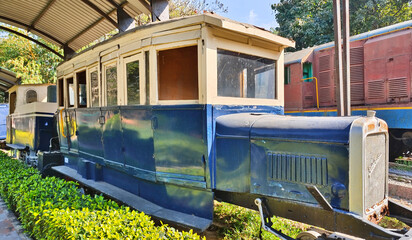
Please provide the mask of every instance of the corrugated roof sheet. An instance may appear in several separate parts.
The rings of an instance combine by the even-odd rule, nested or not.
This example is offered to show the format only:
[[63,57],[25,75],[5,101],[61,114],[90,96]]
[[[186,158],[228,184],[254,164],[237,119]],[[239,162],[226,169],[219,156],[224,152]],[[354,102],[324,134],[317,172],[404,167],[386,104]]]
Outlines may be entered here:
[[18,80],[15,73],[4,68],[1,68],[0,66],[0,90],[6,91],[7,90],[13,86],[17,84]]
[[[62,47],[66,44],[75,51],[95,40],[116,28],[114,25],[82,0],[0,0],[0,21],[15,26],[26,29],[48,41]],[[131,17],[135,17],[143,12],[147,13],[151,11],[146,7],[143,9],[133,3],[137,1],[146,6],[150,6],[149,0],[113,0],[116,4],[121,6]],[[109,16],[113,21],[117,22],[117,16],[116,7],[108,0],[86,0],[93,4],[103,12]]]

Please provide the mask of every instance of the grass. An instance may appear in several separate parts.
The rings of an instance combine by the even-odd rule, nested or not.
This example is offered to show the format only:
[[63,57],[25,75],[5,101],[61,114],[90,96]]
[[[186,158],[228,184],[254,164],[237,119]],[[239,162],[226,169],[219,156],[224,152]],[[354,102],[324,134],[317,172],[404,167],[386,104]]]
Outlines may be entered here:
[[[216,234],[215,238],[220,239],[260,239],[260,218],[258,212],[234,205],[215,201],[214,221],[214,225],[216,229]],[[281,230],[285,234],[292,237],[296,237],[301,232],[309,228],[309,225],[304,224],[285,219],[278,217],[272,217],[273,226],[271,226],[277,230]],[[278,239],[277,237],[267,232],[262,230],[261,239]]]

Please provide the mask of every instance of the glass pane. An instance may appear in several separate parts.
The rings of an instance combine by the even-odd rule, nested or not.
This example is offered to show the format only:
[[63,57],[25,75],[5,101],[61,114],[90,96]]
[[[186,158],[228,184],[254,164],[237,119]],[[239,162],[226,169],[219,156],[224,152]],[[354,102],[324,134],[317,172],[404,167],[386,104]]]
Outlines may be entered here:
[[86,86],[86,84],[79,84],[79,106],[86,106],[87,104]]
[[107,100],[107,106],[112,106],[117,105],[117,70],[116,66],[106,67],[106,80]]
[[127,80],[127,104],[130,105],[140,104],[140,96],[139,75],[139,61],[135,61],[126,64]]
[[218,52],[218,96],[238,97],[247,98],[256,98],[275,99],[275,61],[270,59],[233,52],[219,49]]
[[74,106],[74,85],[75,84],[71,83],[69,85],[69,104],[70,106]]
[[98,79],[98,75],[97,71],[94,71],[90,73],[91,85],[91,105],[92,107],[96,107],[99,106],[99,90]]

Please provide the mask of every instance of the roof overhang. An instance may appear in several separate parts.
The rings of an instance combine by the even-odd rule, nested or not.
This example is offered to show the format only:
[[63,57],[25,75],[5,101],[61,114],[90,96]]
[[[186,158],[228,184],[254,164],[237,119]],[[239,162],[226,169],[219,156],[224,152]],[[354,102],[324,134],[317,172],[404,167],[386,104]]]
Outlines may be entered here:
[[5,91],[9,89],[18,83],[18,78],[16,77],[16,73],[13,72],[3,68],[0,68],[0,90]]
[[121,31],[127,29],[127,24],[131,24],[130,20],[141,13],[150,14],[151,8],[149,0],[48,0],[40,0],[20,1],[0,0],[0,22],[1,22],[27,30],[36,35],[54,44],[63,48],[70,53],[78,50],[99,38],[105,34],[117,28]]

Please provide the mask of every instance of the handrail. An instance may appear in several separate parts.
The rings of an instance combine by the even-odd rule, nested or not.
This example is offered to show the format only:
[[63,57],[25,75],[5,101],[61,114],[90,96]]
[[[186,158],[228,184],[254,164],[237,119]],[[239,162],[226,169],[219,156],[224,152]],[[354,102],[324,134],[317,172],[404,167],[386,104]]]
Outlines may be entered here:
[[59,123],[60,127],[60,131],[63,137],[66,138],[66,135],[64,134],[63,121],[62,113],[64,109],[63,107],[60,111],[59,116],[60,114],[60,122],[59,120],[60,124]]
[[313,79],[315,80],[316,92],[317,109],[318,111],[319,109],[319,102],[318,87],[318,82],[316,77],[311,77],[309,78],[301,79],[301,81],[310,80],[308,79]]

